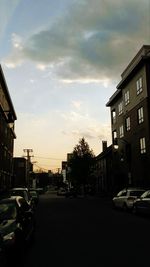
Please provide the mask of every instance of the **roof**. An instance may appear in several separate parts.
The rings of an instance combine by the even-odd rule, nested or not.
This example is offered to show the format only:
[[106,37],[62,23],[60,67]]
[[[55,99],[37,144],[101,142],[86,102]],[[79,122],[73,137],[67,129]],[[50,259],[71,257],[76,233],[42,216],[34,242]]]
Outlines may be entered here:
[[139,191],[137,190],[141,191],[145,191],[145,189],[137,187],[128,187],[121,190],[121,191],[126,190]]
[[125,83],[129,78],[135,69],[136,69],[144,63],[146,59],[150,59],[150,45],[143,45],[142,47],[136,55],[131,61],[128,65],[124,71],[121,75],[122,79],[118,85],[117,86],[118,89],[123,87]]
[[9,190],[24,190],[28,191],[28,188],[22,187],[18,187],[16,188],[12,188]]
[[107,107],[111,105],[110,104],[112,105],[113,101],[114,99],[115,101],[118,96],[119,98],[122,93],[122,90],[118,89],[117,89],[114,94],[110,97],[108,102],[106,104]]
[[103,151],[95,157],[96,160],[103,159],[101,158],[106,158],[107,155],[110,155],[108,154],[112,152],[112,145],[111,145],[107,147],[106,150]]
[[12,113],[13,117],[14,120],[18,119],[17,118],[13,104],[10,96],[6,81],[4,75],[1,65],[0,66],[0,79],[2,86],[3,89],[5,93],[5,95],[9,104],[11,113]]
[[114,94],[110,97],[108,102],[106,104],[107,107],[113,105],[113,101],[116,101],[117,97],[121,97],[120,96],[122,92],[122,89],[125,84],[129,79],[135,70],[139,68],[146,60],[150,60],[150,45],[143,45],[136,55],[131,61],[121,75],[122,79],[119,83],[116,88],[118,88],[117,89]]

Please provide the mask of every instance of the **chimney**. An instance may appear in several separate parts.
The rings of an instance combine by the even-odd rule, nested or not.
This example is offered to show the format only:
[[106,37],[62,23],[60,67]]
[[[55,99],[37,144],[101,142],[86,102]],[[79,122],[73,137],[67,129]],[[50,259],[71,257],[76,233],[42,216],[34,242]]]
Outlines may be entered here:
[[104,152],[107,148],[107,141],[102,141],[102,152]]

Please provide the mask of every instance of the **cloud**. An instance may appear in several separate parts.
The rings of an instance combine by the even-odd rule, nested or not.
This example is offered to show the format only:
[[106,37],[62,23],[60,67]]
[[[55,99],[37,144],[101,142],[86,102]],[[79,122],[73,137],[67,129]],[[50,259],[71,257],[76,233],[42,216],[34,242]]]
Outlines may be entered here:
[[17,50],[22,50],[22,40],[20,36],[15,33],[12,33],[12,43],[13,47],[19,49]]
[[80,101],[74,101],[76,100],[72,101],[72,103],[73,107],[74,107],[79,110],[82,104],[82,102]]
[[118,0],[108,0],[104,1],[96,0],[85,0],[81,1],[74,1],[67,13],[63,16],[54,21],[50,28],[37,32],[25,41],[21,51],[19,51],[19,47],[15,47],[19,53],[12,52],[15,53],[14,64],[26,59],[34,61],[43,69],[47,65],[51,64],[54,66],[53,71],[59,78],[65,81],[85,80],[106,80],[120,74],[124,68],[143,44],[147,44],[150,42],[149,23],[150,5],[148,0],[131,0],[122,1]]
[[111,128],[110,124],[104,122],[100,122],[85,111],[85,108],[82,104],[82,109],[75,108],[77,111],[72,110],[72,111],[64,113],[59,113],[63,120],[64,118],[64,123],[62,122],[63,127],[62,131],[61,131],[63,135],[72,136],[72,138],[74,138],[78,139],[84,137],[89,140],[95,140],[93,139],[104,140],[111,140]]
[[12,0],[14,1],[6,0],[0,0],[0,41],[1,39],[2,38],[8,23],[11,18],[12,17],[15,10],[20,1],[21,0]]

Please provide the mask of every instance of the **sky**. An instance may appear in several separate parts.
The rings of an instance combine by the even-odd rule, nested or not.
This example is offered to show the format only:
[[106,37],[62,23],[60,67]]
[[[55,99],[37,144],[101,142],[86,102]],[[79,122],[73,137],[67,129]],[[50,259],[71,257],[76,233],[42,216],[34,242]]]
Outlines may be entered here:
[[83,136],[96,156],[102,152],[102,141],[106,140],[109,146],[111,142],[111,131],[110,108],[105,106],[121,79],[121,74],[126,67],[142,46],[150,44],[150,0],[50,0],[0,0],[0,61],[17,117],[15,124],[15,132],[17,137],[14,142],[14,157],[21,157],[26,155],[23,149],[32,149],[31,158],[35,168],[45,170],[51,170],[55,172],[61,168],[61,162],[67,160],[67,153],[71,153]]

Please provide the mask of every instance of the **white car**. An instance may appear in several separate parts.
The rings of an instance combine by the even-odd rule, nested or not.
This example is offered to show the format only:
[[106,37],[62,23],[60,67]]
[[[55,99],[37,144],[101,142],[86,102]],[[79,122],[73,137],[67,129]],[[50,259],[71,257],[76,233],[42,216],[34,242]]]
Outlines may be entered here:
[[145,191],[144,189],[138,188],[125,188],[122,190],[112,199],[113,205],[116,208],[120,208],[124,210],[128,210],[133,208],[133,204],[135,200],[136,199],[142,195]]
[[31,207],[32,205],[32,199],[29,192],[28,188],[22,187],[18,187],[10,189],[9,193],[10,191],[10,196],[20,196],[24,198]]

